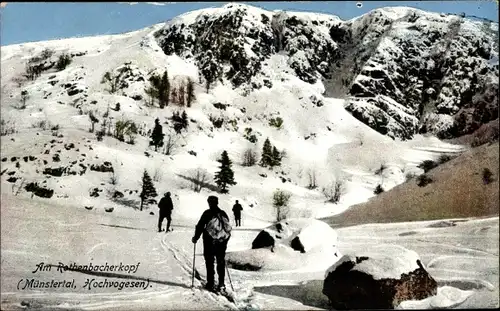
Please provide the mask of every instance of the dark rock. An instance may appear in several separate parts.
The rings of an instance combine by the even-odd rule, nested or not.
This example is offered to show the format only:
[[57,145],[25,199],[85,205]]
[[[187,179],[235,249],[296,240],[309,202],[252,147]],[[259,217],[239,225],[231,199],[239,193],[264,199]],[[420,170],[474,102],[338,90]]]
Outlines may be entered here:
[[56,153],[52,158],[54,162],[60,162],[61,161],[60,158],[59,154]]
[[90,169],[91,171],[104,172],[114,172],[114,170],[111,163],[107,161],[100,165],[91,164]]
[[71,150],[72,148],[76,148],[75,147],[74,143],[70,143],[66,145],[65,143],[64,148],[67,150]]
[[273,236],[267,231],[266,230],[262,230],[253,241],[252,244],[252,249],[254,249],[272,247],[275,245],[275,240]]
[[218,109],[221,110],[226,110],[226,109],[228,105],[220,103],[221,102],[216,102],[218,103],[213,103],[213,106]]
[[100,189],[96,187],[97,188],[93,188],[90,193],[90,197],[99,197],[99,195]]
[[35,161],[37,158],[35,156],[31,156],[30,154],[29,159],[29,161]]
[[290,245],[294,250],[299,251],[302,253],[305,253],[305,249],[298,236],[297,236],[291,241]]
[[50,198],[53,196],[54,192],[54,190],[42,187],[40,187],[37,183],[31,182],[25,186],[25,190],[28,192],[32,192],[35,195],[44,198]]
[[267,176],[267,174],[263,173],[259,173],[259,177],[260,176],[264,178],[268,177]]
[[[335,266],[327,275],[324,281],[322,291],[329,299],[333,308],[337,310],[358,309],[395,309],[402,301],[409,300],[420,300],[437,294],[437,283],[428,273],[421,264],[420,260],[415,260],[418,266],[415,270],[402,273],[399,278],[375,278],[373,275],[353,269],[358,265],[366,261],[371,261],[374,259],[366,256],[355,257],[343,256]],[[376,255],[381,256],[382,260],[391,260],[394,264],[396,269],[398,264],[403,264],[392,260],[391,255]]]
[[197,153],[194,151],[190,150],[189,152],[188,150],[188,154],[195,156],[197,156]]
[[65,167],[61,167],[57,168],[45,168],[43,172],[43,174],[58,177],[62,176],[66,169]]
[[73,96],[82,92],[83,92],[83,90],[75,88],[71,89],[70,88],[67,92],[67,93],[69,96]]
[[16,157],[12,157],[11,160],[13,162],[17,161],[18,158]]
[[5,162],[8,160],[5,156],[3,159],[2,157],[2,160],[0,161]]
[[18,178],[16,177],[9,177],[7,180],[7,182],[14,183],[16,182]]
[[151,211],[149,214],[150,215],[155,215],[154,212]]
[[115,191],[112,197],[114,199],[123,198],[124,196],[124,194],[123,193],[119,191]]

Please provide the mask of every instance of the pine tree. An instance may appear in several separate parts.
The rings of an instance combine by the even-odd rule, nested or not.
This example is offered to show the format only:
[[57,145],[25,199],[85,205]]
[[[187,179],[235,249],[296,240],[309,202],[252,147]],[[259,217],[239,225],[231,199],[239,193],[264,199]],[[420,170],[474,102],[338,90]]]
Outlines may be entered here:
[[153,198],[157,196],[157,193],[152,180],[146,170],[145,169],[143,174],[142,181],[142,190],[140,194],[141,203],[140,208],[141,212],[143,210],[143,206],[145,202],[145,205],[149,204],[152,199]]
[[273,153],[271,142],[270,144],[269,138],[266,138],[266,139],[263,146],[261,160],[259,165],[263,167],[272,166],[272,151]]
[[161,127],[158,117],[155,121],[155,126],[152,132],[151,137],[152,140],[151,140],[150,144],[155,146],[155,151],[159,150],[158,149],[158,147],[162,147],[163,145],[163,141],[164,135],[162,129],[162,125]]
[[189,124],[188,121],[188,117],[186,111],[183,111],[182,115],[181,116],[181,121],[182,119],[181,124],[183,129],[186,129],[187,128]]
[[195,99],[194,88],[194,83],[191,78],[188,78],[186,90],[187,96],[187,107],[191,107],[192,104]]
[[169,105],[170,86],[167,69],[160,78],[160,75],[155,74],[149,78],[151,86],[145,89],[145,93],[151,98],[151,104],[153,104],[155,99],[157,99],[159,103],[159,107],[162,108]]
[[274,146],[273,145],[272,152],[272,161],[271,159],[272,164],[271,167],[276,166],[280,166],[281,164],[281,155],[277,148]]
[[221,155],[221,158],[216,161],[221,164],[219,172],[216,173],[214,179],[219,188],[221,193],[228,193],[227,186],[234,185],[238,184],[234,180],[234,173],[231,168],[232,163],[228,156],[227,151],[224,150]]
[[172,114],[171,120],[173,121],[174,129],[177,134],[180,134],[182,129],[183,129],[182,118],[179,114],[179,112],[178,111],[174,111]]
[[[160,101],[160,105],[163,109],[164,106],[168,106],[169,105],[170,85],[168,75],[168,73],[166,69],[161,80],[161,86],[160,94],[161,96]],[[163,103],[163,107],[162,106]]]

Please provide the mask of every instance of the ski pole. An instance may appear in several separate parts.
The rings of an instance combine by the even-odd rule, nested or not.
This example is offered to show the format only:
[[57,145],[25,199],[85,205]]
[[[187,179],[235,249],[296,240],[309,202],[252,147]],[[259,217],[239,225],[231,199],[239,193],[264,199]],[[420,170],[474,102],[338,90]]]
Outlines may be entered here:
[[228,266],[227,264],[227,260],[225,263],[226,269],[230,283],[233,293],[234,291],[234,289],[231,279]]
[[195,258],[196,248],[196,243],[194,243],[193,261],[192,277],[192,287],[194,287],[194,281],[195,265],[195,260],[196,256]]

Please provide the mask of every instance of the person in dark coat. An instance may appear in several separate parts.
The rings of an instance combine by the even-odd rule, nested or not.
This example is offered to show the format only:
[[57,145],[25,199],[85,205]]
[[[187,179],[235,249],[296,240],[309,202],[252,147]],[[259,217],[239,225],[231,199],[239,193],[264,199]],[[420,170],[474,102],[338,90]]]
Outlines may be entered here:
[[[212,219],[218,215],[225,218],[229,224],[229,217],[223,210],[218,207],[218,198],[215,196],[209,196],[207,201],[210,209],[205,210],[196,226],[195,234],[191,240],[195,244],[203,233],[203,250],[206,268],[207,278],[206,288],[211,291],[224,291],[225,287],[224,283],[225,279],[225,255],[229,238],[221,241],[213,239],[206,230],[207,225]],[[217,264],[218,284],[217,288],[214,288],[214,273],[215,275],[214,266],[214,258]]]
[[161,232],[163,219],[166,218],[167,220],[167,227],[166,232],[170,232],[171,219],[171,215],[173,208],[173,204],[172,200],[170,196],[170,192],[166,192],[164,196],[160,201],[158,205],[159,209],[160,209],[159,216],[158,228],[158,232]]
[[234,214],[236,226],[237,227],[241,226],[241,212],[243,209],[241,205],[239,203],[237,199],[235,203],[235,204],[232,209],[232,210]]

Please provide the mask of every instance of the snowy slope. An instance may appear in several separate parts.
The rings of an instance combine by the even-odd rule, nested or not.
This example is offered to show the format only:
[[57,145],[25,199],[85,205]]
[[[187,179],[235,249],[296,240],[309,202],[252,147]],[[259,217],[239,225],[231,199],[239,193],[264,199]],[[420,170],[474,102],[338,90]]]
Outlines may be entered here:
[[[190,240],[194,230],[194,222],[179,215],[174,216],[173,233],[156,233],[152,230],[156,217],[130,210],[118,210],[112,214],[105,213],[101,207],[90,211],[81,208],[77,202],[60,205],[46,202],[42,199],[24,199],[4,192],[2,196],[2,310],[21,310],[28,306],[42,310],[66,309],[79,310],[134,310],[225,309],[250,308],[255,310],[276,309],[328,309],[327,300],[321,292],[325,268],[314,270],[294,270],[255,272],[230,269],[230,276],[238,298],[236,305],[203,292],[190,289],[193,247]],[[337,230],[339,237],[338,247],[342,253],[372,253],[381,250],[375,245],[390,244],[399,245],[417,252],[428,272],[438,281],[438,295],[422,301],[402,302],[400,309],[447,307],[472,308],[498,308],[498,217],[485,219],[455,219],[436,226],[440,221],[357,226]],[[112,272],[106,274],[66,271],[62,273],[55,270],[32,273],[41,262],[58,266],[60,262],[67,265],[78,264],[139,265],[134,273]],[[63,288],[22,290],[16,288],[19,281],[32,278],[43,280],[75,280],[76,289]],[[148,281],[151,286],[145,290],[141,288],[83,288],[86,279],[109,282]],[[228,249],[230,253],[239,249],[238,245],[250,243],[258,232],[235,228]],[[204,276],[205,271],[200,244],[196,250],[196,268]]]
[[[259,231],[276,221],[271,195],[278,188],[291,193],[289,217],[324,217],[339,214],[355,204],[368,201],[379,183],[387,191],[404,181],[407,172],[422,172],[416,166],[423,160],[436,158],[442,153],[460,153],[467,147],[445,143],[434,137],[417,135],[410,141],[394,140],[362,123],[349,112],[343,99],[326,97],[324,79],[330,75],[322,63],[334,58],[339,43],[330,36],[331,27],[343,23],[337,17],[310,13],[270,12],[234,3],[225,7],[187,13],[167,23],[120,35],[78,38],[12,45],[1,48],[1,109],[2,123],[1,154],[2,224],[2,251],[7,254],[2,265],[2,296],[7,295],[4,304],[21,308],[19,304],[26,299],[49,309],[56,307],[91,309],[164,308],[166,302],[178,301],[179,305],[169,304],[169,308],[223,308],[227,304],[202,293],[188,291],[192,246],[189,241],[195,223],[205,208],[207,195],[214,194],[213,177],[218,167],[216,160],[225,149],[232,161],[237,183],[228,194],[218,194],[221,207],[229,214],[236,198],[243,206],[243,226],[230,244],[230,250],[244,250]],[[55,264],[59,261],[89,261],[117,263],[125,255],[143,263],[139,277],[156,279],[154,290],[101,291],[88,296],[83,292],[19,292],[15,287],[19,279],[27,277],[25,273],[42,261]],[[314,278],[309,272],[253,275],[249,272],[233,271],[235,283],[251,302],[263,308],[289,307],[290,299],[255,294],[258,286],[293,283]],[[171,85],[178,87],[190,77],[195,83],[196,99],[191,108],[171,104],[163,109],[148,106],[144,89],[153,73],[161,73],[168,69]],[[151,205],[139,212],[140,179],[145,169],[152,176],[158,193],[173,192],[175,232],[164,237],[155,233],[157,206]],[[132,120],[139,128],[133,145],[105,135],[100,142],[90,130],[90,112],[100,121],[94,127],[99,130],[104,121]],[[242,157],[247,148],[256,151],[259,158],[266,137],[285,155],[281,166],[273,169],[242,165]],[[63,53],[71,54],[72,62],[65,70],[47,69],[34,80],[22,79],[27,61],[41,55],[46,48],[55,51],[44,63],[47,67]],[[170,156],[149,147],[149,133],[157,117],[161,120],[164,133],[175,138],[176,147]],[[344,181],[345,189],[338,203],[329,203],[322,190],[338,180]],[[170,118],[177,111],[186,111],[189,121],[188,129],[175,135]],[[207,170],[207,186],[197,193],[189,180],[197,168]],[[106,71],[119,75],[119,90],[112,95],[101,81]],[[52,198],[40,198],[25,190],[28,184],[35,183],[54,192]],[[208,53],[216,38],[236,52],[233,56]],[[207,28],[208,23],[232,23],[234,18],[239,27]],[[283,125],[279,129],[269,125],[270,118],[283,118]],[[231,29],[247,35],[236,37],[231,33],[215,33],[216,29]],[[206,92],[206,76],[220,72]],[[21,91],[27,91],[26,108],[20,109]],[[113,167],[114,173],[97,171],[91,167]],[[214,63],[223,67],[206,72],[204,65]],[[257,139],[254,143],[247,139],[248,127]],[[210,119],[223,119],[222,126],[217,128]],[[375,172],[383,163],[387,168],[381,175]],[[206,29],[206,39],[199,39],[201,29]],[[203,258],[198,258],[199,271],[203,271]],[[241,67],[243,57],[249,61],[246,68]],[[402,108],[394,100],[386,99],[393,106]],[[88,277],[71,273],[81,281]],[[294,302],[297,308],[311,307]],[[119,191],[123,198],[112,199]],[[317,271],[319,280],[325,271]],[[113,207],[112,214],[103,210]]]

